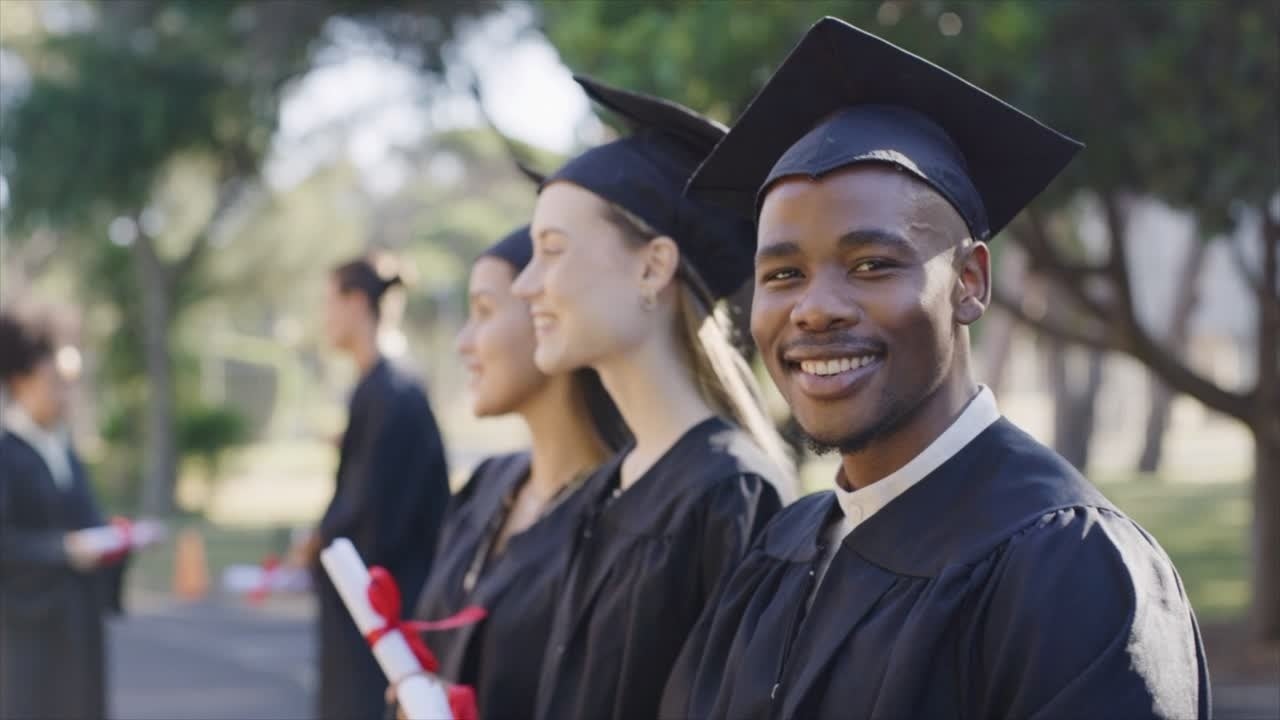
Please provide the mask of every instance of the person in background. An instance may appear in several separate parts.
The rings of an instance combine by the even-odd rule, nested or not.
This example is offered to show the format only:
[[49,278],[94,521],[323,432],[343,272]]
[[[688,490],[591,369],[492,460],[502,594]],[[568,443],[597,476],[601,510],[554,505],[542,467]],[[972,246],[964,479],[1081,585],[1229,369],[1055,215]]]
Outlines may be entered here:
[[484,418],[516,413],[524,422],[531,438],[531,449],[484,459],[452,500],[430,577],[419,605],[418,618],[429,620],[450,616],[469,606],[481,606],[488,614],[478,625],[428,634],[426,640],[441,662],[441,676],[476,689],[479,712],[485,720],[516,720],[528,717],[535,700],[541,662],[584,494],[580,490],[587,474],[624,446],[630,435],[595,373],[587,369],[554,375],[543,374],[534,364],[535,337],[527,303],[511,294],[512,281],[531,259],[532,247],[527,225],[513,232],[485,252],[471,267],[468,320],[457,337],[457,346],[469,373],[474,414]]
[[972,377],[970,331],[992,301],[990,240],[1066,167],[1081,145],[932,63],[835,18],[824,18],[806,34],[691,180],[690,193],[759,221],[751,330],[769,370],[812,444],[841,456],[831,491],[811,495],[782,511],[760,535],[672,672],[661,717],[735,720],[786,718],[1207,718],[1211,711],[1207,666],[1194,615],[1173,564],[1157,542],[1065,461],[1002,417],[993,394]]
[[542,665],[535,716],[544,720],[652,719],[670,667],[702,609],[717,593],[755,534],[792,493],[791,459],[763,409],[749,367],[729,342],[713,311],[715,303],[745,283],[751,267],[751,224],[681,199],[687,176],[723,134],[723,128],[678,105],[577,78],[591,96],[626,119],[632,132],[570,160],[542,185],[533,217],[534,258],[514,283],[515,294],[530,301],[537,342],[535,361],[543,373],[556,374],[587,366],[597,371],[636,439],[587,481],[589,509],[576,541]]
[[380,717],[384,710],[386,681],[367,644],[317,560],[319,551],[339,536],[350,539],[367,565],[381,565],[392,574],[402,591],[404,606],[412,608],[430,570],[437,535],[449,500],[448,472],[442,439],[424,389],[381,355],[377,344],[382,302],[389,288],[401,283],[399,277],[383,277],[369,260],[357,259],[340,265],[331,273],[325,310],[326,330],[333,346],[353,359],[361,377],[350,399],[348,424],[341,441],[335,493],[316,531],[307,538],[296,554],[314,570],[319,606],[319,718],[339,720]]
[[0,311],[0,384],[7,399],[0,413],[0,717],[68,720],[105,718],[107,712],[104,615],[120,611],[120,591],[124,565],[121,558],[104,557],[86,545],[74,531],[104,525],[104,518],[92,491],[88,474],[70,445],[65,423],[68,381],[57,365],[54,341],[49,328]]

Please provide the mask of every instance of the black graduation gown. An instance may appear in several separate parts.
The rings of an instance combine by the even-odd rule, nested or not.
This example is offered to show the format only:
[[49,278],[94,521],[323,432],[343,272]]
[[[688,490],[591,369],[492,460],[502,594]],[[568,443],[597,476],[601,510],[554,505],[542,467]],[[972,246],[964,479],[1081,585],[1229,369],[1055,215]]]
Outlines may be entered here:
[[[367,565],[381,565],[391,572],[400,586],[405,608],[412,608],[429,572],[436,538],[449,497],[448,474],[442,441],[426,397],[419,385],[382,360],[360,381],[351,398],[348,426],[342,440],[335,494],[320,524],[319,533],[325,544],[340,536],[351,540]],[[368,646],[323,570],[317,566],[315,570],[319,607],[319,652],[320,670],[319,715],[322,719],[359,720],[381,717],[385,707],[385,679]]]
[[806,497],[779,515],[756,542],[677,664],[664,697],[661,717],[756,719],[779,718],[1196,718],[1210,714],[1207,670],[1197,624],[1175,569],[1157,543],[1055,454],[1001,418],[938,469],[855,528],[841,544],[807,614],[805,608],[825,526],[841,517],[833,492]]
[[437,619],[452,615],[468,605],[481,605],[489,613],[483,622],[455,630],[426,633],[426,641],[440,660],[442,677],[475,687],[479,710],[484,720],[523,720],[529,717],[536,700],[538,677],[571,546],[585,495],[580,489],[567,495],[547,514],[525,530],[510,537],[502,554],[489,558],[469,592],[464,583],[476,560],[496,535],[505,516],[506,501],[527,479],[530,469],[530,455],[524,452],[488,458],[476,470],[465,487],[455,494],[440,541],[432,573],[419,604],[418,618]]
[[555,617],[539,684],[537,715],[541,720],[653,719],[668,673],[695,621],[741,558],[754,535],[781,507],[774,487],[766,478],[778,471],[744,433],[715,417],[691,429],[624,493],[613,498],[624,451],[588,480],[589,511],[578,536],[573,558]]
[[90,488],[87,472],[72,453],[72,485],[60,490],[42,457],[26,442],[11,433],[0,433],[0,718],[39,718],[94,719],[106,716],[104,615],[119,608],[119,591],[123,565],[87,572],[73,570],[63,548],[64,533],[105,523]]

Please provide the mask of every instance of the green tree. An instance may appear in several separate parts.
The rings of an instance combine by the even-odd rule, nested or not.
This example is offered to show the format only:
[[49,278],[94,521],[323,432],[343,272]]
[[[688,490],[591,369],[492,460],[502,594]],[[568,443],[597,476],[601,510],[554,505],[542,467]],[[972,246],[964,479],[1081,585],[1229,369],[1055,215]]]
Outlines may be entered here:
[[[10,190],[4,225],[16,244],[43,232],[58,231],[58,238],[92,248],[102,245],[105,231],[129,252],[111,259],[124,262],[135,284],[112,296],[141,343],[145,373],[145,466],[142,501],[148,513],[171,510],[178,459],[173,330],[184,303],[203,289],[198,280],[212,241],[250,189],[258,186],[258,172],[273,137],[280,101],[289,81],[310,68],[333,20],[344,20],[365,32],[365,49],[391,54],[432,73],[443,68],[441,50],[461,19],[488,10],[493,3],[435,2],[428,8],[407,1],[283,0],[268,3],[245,0],[115,0],[78,5],[89,10],[87,27],[46,35],[23,49],[31,71],[31,85],[18,101],[6,104],[0,135],[0,168]],[[163,227],[152,204],[156,194],[183,162],[199,170],[211,198],[201,216],[182,229]]]
[[[1250,1],[1103,4],[1086,2],[953,2],[912,0],[763,3],[741,1],[703,3],[546,0],[540,4],[543,28],[571,67],[632,88],[664,95],[731,122],[804,30],[821,15],[836,15],[897,42],[1085,139],[1090,146],[1068,171],[1006,234],[1029,254],[1032,270],[1045,276],[1064,303],[1063,311],[1039,318],[1002,293],[996,303],[1046,336],[1098,351],[1124,352],[1144,364],[1163,384],[1247,425],[1255,438],[1254,616],[1265,639],[1280,640],[1280,345],[1280,207],[1280,113],[1275,88],[1280,86],[1280,61],[1274,40],[1280,33],[1280,5]],[[1133,199],[1147,196],[1195,213],[1205,243],[1221,237],[1250,214],[1261,219],[1261,261],[1240,262],[1257,303],[1257,381],[1245,391],[1222,386],[1195,370],[1139,321],[1130,284],[1128,210]],[[1101,208],[1110,243],[1102,258],[1088,256],[1076,235],[1071,206],[1083,196]]]
[[204,464],[207,484],[211,485],[217,481],[220,462],[225,451],[248,440],[248,429],[245,419],[233,409],[225,406],[196,406],[187,410],[182,417],[177,428],[178,444],[183,454],[197,458]]

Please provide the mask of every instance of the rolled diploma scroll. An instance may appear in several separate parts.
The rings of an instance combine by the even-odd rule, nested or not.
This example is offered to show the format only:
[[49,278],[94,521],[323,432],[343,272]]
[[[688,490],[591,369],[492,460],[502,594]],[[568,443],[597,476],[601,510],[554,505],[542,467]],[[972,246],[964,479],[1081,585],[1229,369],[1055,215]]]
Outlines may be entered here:
[[[396,689],[397,699],[409,720],[452,720],[453,716],[445,687],[437,678],[424,670],[399,631],[394,630],[385,634],[371,649],[388,680]],[[352,543],[347,538],[336,538],[320,555],[321,562],[361,633],[366,636],[384,627],[385,621],[369,603],[368,590],[371,581],[368,570]]]
[[120,552],[126,549],[126,542],[133,549],[141,548],[158,542],[163,535],[163,528],[158,523],[143,520],[132,524],[131,537],[132,543],[121,528],[110,525],[87,528],[75,532],[77,536],[93,552],[100,556]]
[[235,593],[247,593],[263,589],[275,592],[297,592],[310,589],[309,574],[305,569],[281,566],[269,570],[257,565],[236,564],[228,566],[223,572],[222,583],[225,590]]

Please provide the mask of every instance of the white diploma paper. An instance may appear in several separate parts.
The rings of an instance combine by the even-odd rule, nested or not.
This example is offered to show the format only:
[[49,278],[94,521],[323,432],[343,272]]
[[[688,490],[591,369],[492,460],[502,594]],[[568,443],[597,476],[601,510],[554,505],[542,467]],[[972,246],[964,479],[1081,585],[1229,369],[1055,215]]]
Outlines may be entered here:
[[222,574],[222,587],[229,592],[239,594],[261,591],[274,592],[302,592],[311,588],[310,575],[306,569],[282,565],[269,570],[259,565],[235,564],[227,567]]
[[132,524],[131,536],[127,538],[123,530],[113,525],[101,526],[83,529],[75,532],[79,539],[93,552],[100,556],[122,551],[126,549],[139,549],[156,543],[163,539],[165,533],[164,526],[156,521],[141,520]]
[[[400,631],[391,631],[382,636],[371,649],[389,682],[395,686],[399,703],[409,720],[452,720],[452,713],[445,688],[438,678],[424,671]],[[321,562],[361,633],[366,635],[383,627],[384,621],[369,602],[367,593],[371,580],[368,570],[351,542],[345,538],[337,538],[320,555]]]

